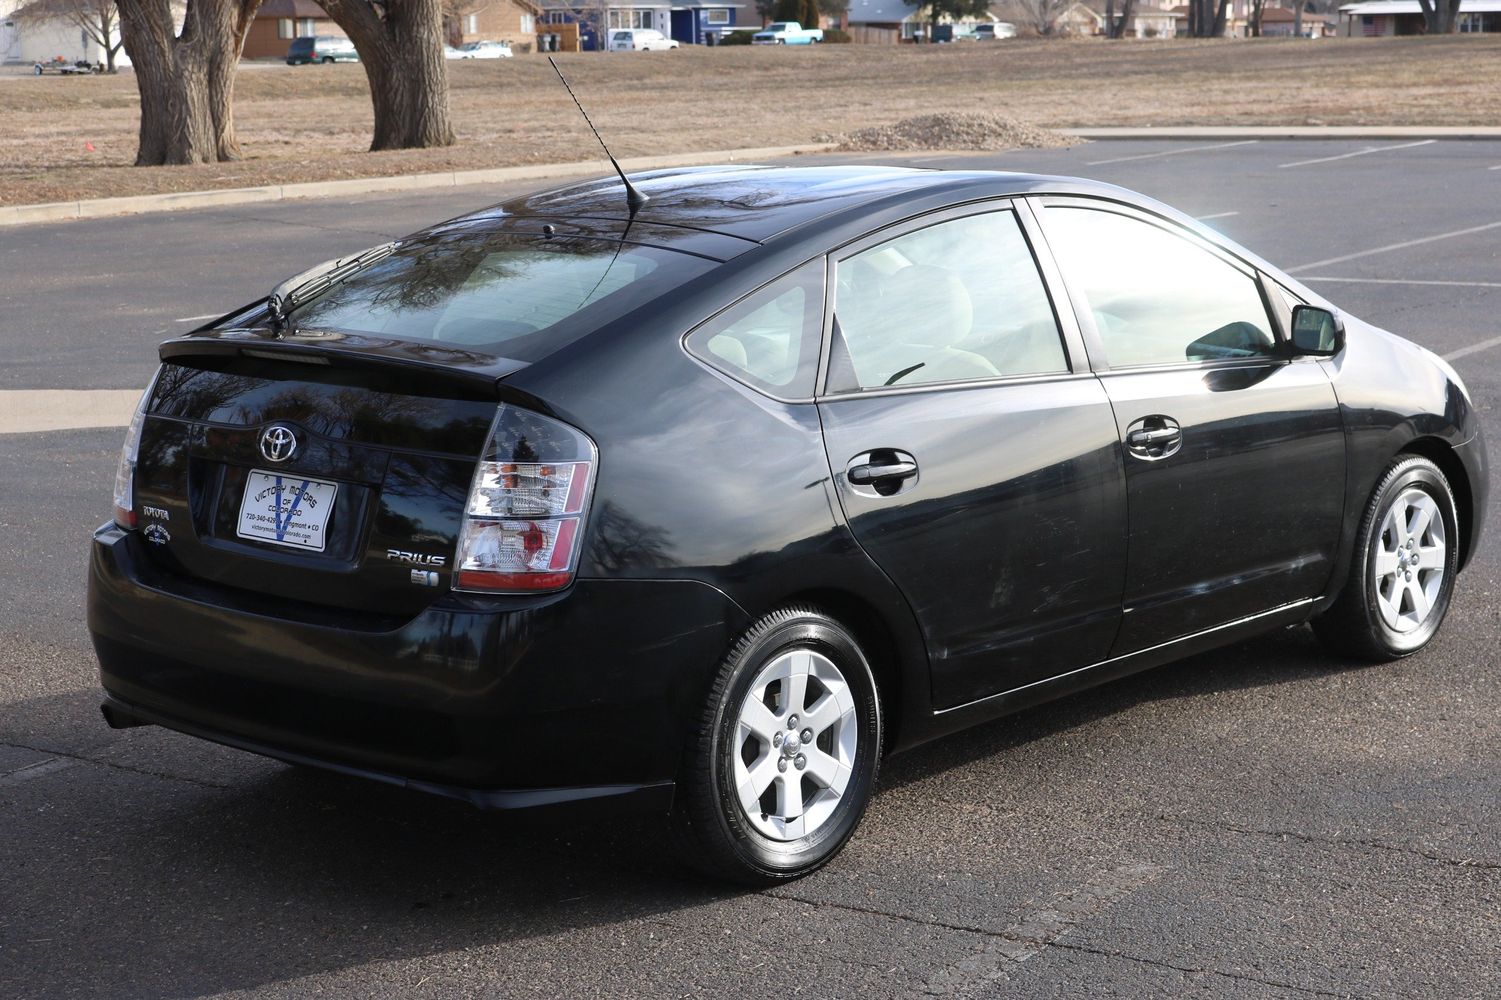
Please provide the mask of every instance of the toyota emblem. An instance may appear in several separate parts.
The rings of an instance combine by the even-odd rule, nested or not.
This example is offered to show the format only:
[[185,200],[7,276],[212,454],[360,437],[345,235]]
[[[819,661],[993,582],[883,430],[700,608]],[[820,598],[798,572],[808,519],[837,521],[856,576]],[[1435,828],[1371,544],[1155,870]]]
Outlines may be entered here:
[[290,428],[280,425],[272,425],[263,432],[260,438],[260,450],[265,459],[274,463],[279,463],[290,459],[296,451],[298,444],[296,436]]

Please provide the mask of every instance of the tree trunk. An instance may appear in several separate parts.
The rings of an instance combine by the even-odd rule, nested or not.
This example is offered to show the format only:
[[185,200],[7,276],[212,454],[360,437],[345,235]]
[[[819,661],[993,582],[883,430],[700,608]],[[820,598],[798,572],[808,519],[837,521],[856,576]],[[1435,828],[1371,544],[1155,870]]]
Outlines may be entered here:
[[1303,38],[1304,27],[1303,23],[1304,5],[1304,0],[1296,0],[1295,7],[1295,37]]
[[1116,28],[1115,11],[1115,0],[1107,0],[1105,12],[1106,37],[1110,39],[1114,39],[1118,37]]
[[1120,17],[1114,28],[1114,32],[1112,37],[1119,38],[1125,37],[1125,33],[1129,25],[1133,12],[1135,0],[1124,0]]
[[390,0],[380,7],[366,0],[325,0],[321,6],[347,33],[359,53],[370,86],[375,124],[370,151],[451,146],[455,140],[450,118],[440,0]]
[[1227,9],[1229,4],[1229,0],[1220,0],[1217,12],[1214,19],[1213,28],[1211,37],[1223,37],[1225,33],[1226,27]]
[[1261,25],[1264,6],[1264,0],[1252,0],[1249,8],[1248,19],[1248,31],[1249,37],[1257,38],[1261,37]]
[[189,0],[181,35],[175,33],[169,0],[118,0],[123,44],[134,65],[141,101],[141,118],[136,165],[195,164],[239,159],[240,150],[233,126],[232,109],[234,79],[244,39],[260,0]]

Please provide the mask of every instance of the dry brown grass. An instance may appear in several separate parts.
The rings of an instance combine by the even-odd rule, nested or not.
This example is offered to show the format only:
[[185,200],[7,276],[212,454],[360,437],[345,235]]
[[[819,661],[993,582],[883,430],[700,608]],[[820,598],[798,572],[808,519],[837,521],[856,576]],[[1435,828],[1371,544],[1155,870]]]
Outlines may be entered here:
[[[1031,41],[945,46],[685,49],[668,53],[563,56],[560,62],[618,156],[789,144],[933,111],[983,110],[1041,126],[1237,124],[1501,125],[1501,36],[1436,38],[1220,41]],[[84,78],[0,77],[0,203],[8,204],[589,159],[598,152],[544,60],[525,56],[509,61],[450,63],[453,111],[460,142],[449,149],[368,154],[371,115],[363,70],[358,66],[249,66],[238,75],[237,123],[246,158],[239,162],[195,167],[132,168],[139,103],[132,76]]]

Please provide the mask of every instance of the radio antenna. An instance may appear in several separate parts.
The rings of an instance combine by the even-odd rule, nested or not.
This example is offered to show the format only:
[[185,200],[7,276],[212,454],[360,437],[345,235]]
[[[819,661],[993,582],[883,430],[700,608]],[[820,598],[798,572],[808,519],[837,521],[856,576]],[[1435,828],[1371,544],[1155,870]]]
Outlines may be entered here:
[[548,55],[547,59],[591,130],[624,185],[629,212],[633,218],[636,212],[647,202],[648,198],[637,190],[627,177],[605,143],[571,88],[568,82],[552,57]]

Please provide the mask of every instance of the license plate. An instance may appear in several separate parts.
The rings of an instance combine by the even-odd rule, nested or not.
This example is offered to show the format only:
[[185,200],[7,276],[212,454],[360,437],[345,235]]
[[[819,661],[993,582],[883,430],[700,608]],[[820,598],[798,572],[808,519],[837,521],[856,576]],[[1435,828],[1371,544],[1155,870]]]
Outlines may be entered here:
[[325,547],[325,529],[338,488],[336,483],[315,480],[294,474],[281,474],[252,470],[248,474],[237,523],[237,536],[280,545],[322,552]]

